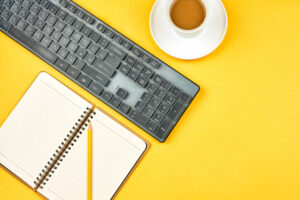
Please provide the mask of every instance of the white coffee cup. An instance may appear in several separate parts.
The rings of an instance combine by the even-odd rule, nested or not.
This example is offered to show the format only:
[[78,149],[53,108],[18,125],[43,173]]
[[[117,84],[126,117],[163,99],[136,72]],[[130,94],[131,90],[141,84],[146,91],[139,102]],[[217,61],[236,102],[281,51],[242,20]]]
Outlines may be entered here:
[[171,8],[176,0],[157,0],[162,2],[159,2],[157,3],[163,3],[165,8],[164,13],[165,11],[165,17],[166,17],[169,24],[178,36],[186,38],[192,38],[196,37],[201,34],[201,33],[205,28],[206,27],[210,17],[210,13],[209,2],[211,0],[198,0],[203,4],[205,11],[205,17],[203,22],[197,27],[193,29],[189,30],[182,29],[174,24],[171,18]]

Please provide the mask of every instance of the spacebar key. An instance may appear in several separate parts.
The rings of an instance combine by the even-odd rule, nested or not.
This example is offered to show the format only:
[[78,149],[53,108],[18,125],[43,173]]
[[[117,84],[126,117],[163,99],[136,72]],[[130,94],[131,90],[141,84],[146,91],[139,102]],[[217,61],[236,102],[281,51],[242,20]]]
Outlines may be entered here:
[[28,46],[30,49],[32,51],[39,56],[48,62],[52,64],[54,64],[57,58],[57,56],[51,52],[49,50],[33,40],[25,34],[25,33],[14,27],[12,27],[9,32],[9,33],[24,44]]

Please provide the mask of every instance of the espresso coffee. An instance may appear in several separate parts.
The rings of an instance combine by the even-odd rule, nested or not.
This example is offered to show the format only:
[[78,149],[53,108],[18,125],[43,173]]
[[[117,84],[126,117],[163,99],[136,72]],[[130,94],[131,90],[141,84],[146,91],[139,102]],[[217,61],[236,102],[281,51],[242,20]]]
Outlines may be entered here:
[[205,8],[201,1],[202,0],[175,0],[173,4],[170,9],[170,15],[171,19],[176,26],[182,29],[189,30],[195,29],[196,28],[202,24],[205,18],[206,13],[205,12]]

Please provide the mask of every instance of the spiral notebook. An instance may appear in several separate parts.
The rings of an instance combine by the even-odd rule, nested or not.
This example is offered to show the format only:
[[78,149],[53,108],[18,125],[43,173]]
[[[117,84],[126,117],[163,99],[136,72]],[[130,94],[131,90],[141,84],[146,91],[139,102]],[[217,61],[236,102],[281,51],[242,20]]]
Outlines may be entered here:
[[112,199],[126,178],[143,155],[147,148],[147,143],[91,104],[45,72],[41,72],[9,116],[0,129],[0,161],[1,165],[25,182],[32,188],[48,199],[61,200],[84,200],[87,196],[87,121],[91,121],[93,128],[93,200],[100,200]]

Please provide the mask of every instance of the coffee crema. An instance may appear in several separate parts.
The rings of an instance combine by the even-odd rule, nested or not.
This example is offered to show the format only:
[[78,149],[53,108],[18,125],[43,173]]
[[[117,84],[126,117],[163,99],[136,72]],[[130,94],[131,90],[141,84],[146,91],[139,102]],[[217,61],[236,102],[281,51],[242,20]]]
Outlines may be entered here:
[[205,8],[201,0],[175,0],[172,5],[170,9],[170,15],[171,19],[176,26],[182,29],[189,30],[195,29],[196,28],[200,26],[203,22],[205,18],[206,12],[205,13]]

